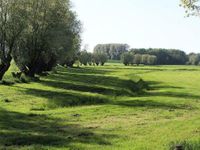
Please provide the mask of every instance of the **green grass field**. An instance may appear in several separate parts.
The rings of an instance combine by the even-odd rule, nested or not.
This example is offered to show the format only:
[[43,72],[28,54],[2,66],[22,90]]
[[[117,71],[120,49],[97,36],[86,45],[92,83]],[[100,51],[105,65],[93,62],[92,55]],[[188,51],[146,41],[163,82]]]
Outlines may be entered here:
[[[174,145],[181,144],[188,150],[200,150],[200,67],[188,66],[150,66],[126,67],[121,64],[115,63],[109,63],[102,67],[84,67],[77,69],[69,69],[58,67],[56,72],[52,73],[46,77],[40,77],[41,81],[23,84],[0,85],[0,149],[9,150],[21,149],[26,150],[54,149],[95,150],[165,150],[174,149]],[[10,72],[17,69],[13,66],[6,76],[5,80],[12,80]]]

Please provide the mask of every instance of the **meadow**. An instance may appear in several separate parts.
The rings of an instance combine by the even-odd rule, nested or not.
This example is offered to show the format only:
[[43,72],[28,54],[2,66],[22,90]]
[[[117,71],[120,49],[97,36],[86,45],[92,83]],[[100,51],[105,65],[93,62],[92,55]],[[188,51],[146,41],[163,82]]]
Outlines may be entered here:
[[119,63],[112,62],[100,67],[94,67],[66,68],[59,66],[47,76],[41,77],[38,81],[27,83],[18,83],[12,84],[13,80],[11,74],[12,71],[18,71],[13,65],[4,78],[6,82],[0,83],[0,149],[11,150],[48,150],[61,149],[84,150],[168,150],[179,144],[183,145],[186,150],[200,150],[200,67],[196,66],[125,66]]

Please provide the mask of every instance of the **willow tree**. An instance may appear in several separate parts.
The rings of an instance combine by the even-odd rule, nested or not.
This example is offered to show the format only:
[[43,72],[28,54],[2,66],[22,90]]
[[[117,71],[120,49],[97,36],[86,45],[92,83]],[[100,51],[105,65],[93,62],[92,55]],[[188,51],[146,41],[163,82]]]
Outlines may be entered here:
[[6,71],[9,69],[12,58],[12,54],[16,49],[18,41],[19,38],[21,34],[26,26],[27,8],[26,4],[24,0],[0,0],[0,79],[1,81]]
[[73,67],[73,64],[78,60],[78,56],[80,52],[81,42],[81,38],[80,33],[82,32],[82,28],[81,23],[77,18],[76,13],[71,11],[69,15],[71,17],[68,17],[65,29],[65,35],[67,38],[65,42],[65,46],[64,47],[60,53],[58,59],[58,63],[64,66]]
[[73,11],[71,11],[71,7],[68,0],[26,0],[29,1],[29,12],[27,21],[29,26],[25,30],[20,38],[17,50],[14,54],[14,59],[17,65],[23,73],[24,72],[27,76],[35,77],[35,74],[39,74],[45,71],[50,71],[57,63],[59,59],[63,58],[62,56],[66,54],[74,49],[75,45],[79,45],[79,22],[77,21]]

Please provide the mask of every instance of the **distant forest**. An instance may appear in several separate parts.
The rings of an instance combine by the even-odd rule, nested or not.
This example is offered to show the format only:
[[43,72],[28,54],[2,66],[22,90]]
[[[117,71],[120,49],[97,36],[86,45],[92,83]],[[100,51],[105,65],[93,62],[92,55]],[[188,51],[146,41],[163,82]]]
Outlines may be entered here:
[[126,65],[136,64],[157,65],[200,65],[200,54],[193,53],[187,54],[184,51],[176,49],[155,48],[151,48],[147,49],[143,48],[129,48],[129,44],[98,44],[94,49],[94,53],[103,53],[107,55],[108,59],[113,60],[120,60]]

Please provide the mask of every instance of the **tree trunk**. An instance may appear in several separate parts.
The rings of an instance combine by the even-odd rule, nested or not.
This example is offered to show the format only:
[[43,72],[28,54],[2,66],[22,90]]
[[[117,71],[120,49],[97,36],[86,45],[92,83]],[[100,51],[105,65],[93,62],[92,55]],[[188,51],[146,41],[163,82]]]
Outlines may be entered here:
[[26,76],[33,78],[35,77],[35,69],[33,68],[30,69],[29,67],[29,70],[26,72],[24,72]]
[[8,56],[0,65],[0,82],[2,80],[5,74],[9,68],[11,64],[12,57],[10,56]]
[[22,65],[24,66],[22,66],[19,68],[21,72],[25,74],[27,76],[33,78],[35,77],[35,69],[34,68],[30,66],[29,67]]

